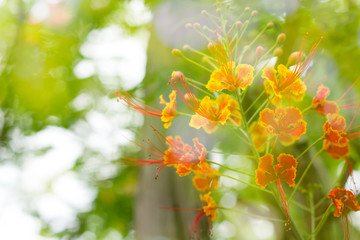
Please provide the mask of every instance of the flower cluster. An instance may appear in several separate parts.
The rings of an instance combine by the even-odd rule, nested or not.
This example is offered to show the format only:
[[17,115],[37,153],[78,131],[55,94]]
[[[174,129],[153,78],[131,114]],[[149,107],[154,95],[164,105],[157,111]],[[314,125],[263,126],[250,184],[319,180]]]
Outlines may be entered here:
[[[249,15],[245,22],[238,21],[227,27],[221,23],[217,29],[211,30],[212,36],[207,35],[210,28],[206,26],[202,29],[199,23],[185,25],[200,33],[209,42],[205,51],[201,53],[187,45],[183,49],[201,55],[203,62],[189,59],[184,51],[173,49],[172,54],[186,60],[205,71],[206,82],[188,77],[178,69],[172,72],[168,85],[171,92],[167,102],[161,94],[159,103],[166,106],[162,109],[153,108],[136,99],[124,90],[116,92],[116,96],[131,108],[149,116],[158,117],[162,122],[165,129],[169,128],[175,118],[180,118],[196,131],[203,131],[213,137],[223,128],[228,128],[235,132],[234,137],[238,137],[248,147],[248,152],[256,165],[255,175],[247,174],[256,178],[244,183],[257,190],[272,194],[286,218],[287,230],[293,229],[296,237],[301,235],[292,218],[289,208],[302,181],[315,159],[325,150],[334,159],[346,159],[351,173],[349,157],[351,140],[359,133],[349,133],[350,127],[356,116],[356,111],[353,119],[346,129],[346,119],[340,114],[342,106],[337,105],[339,101],[329,101],[330,89],[323,84],[319,85],[316,94],[312,99],[308,97],[306,81],[303,80],[317,50],[322,38],[307,52],[304,47],[309,34],[305,35],[301,49],[289,55],[287,64],[270,65],[272,59],[279,57],[283,52],[281,45],[286,39],[284,32],[279,34],[274,44],[266,50],[262,45],[253,46],[265,31],[273,27],[274,23],[268,23],[249,45],[242,46],[240,40],[248,26],[256,15],[257,11],[250,12],[248,8],[243,13]],[[211,223],[218,218],[217,210],[226,209],[218,205],[211,194],[218,189],[220,177],[229,177],[213,166],[214,162],[207,159],[207,151],[204,145],[199,142],[198,138],[193,138],[193,146],[184,143],[180,136],[164,136],[154,128],[155,133],[160,141],[161,148],[147,140],[147,146],[134,143],[157,158],[148,160],[122,157],[122,161],[129,165],[148,165],[159,164],[155,179],[164,166],[173,166],[180,177],[193,174],[192,184],[200,193],[200,199],[203,204],[193,222],[193,231],[197,232],[200,218],[205,214]],[[329,196],[336,208],[335,216],[340,216],[348,208],[354,211],[360,210],[359,206],[351,192],[344,189],[335,189],[330,192]],[[323,135],[316,141],[310,144],[296,157],[301,146],[309,141],[307,133],[313,125],[306,117],[304,113],[311,109],[315,110],[309,114],[317,113],[324,116]],[[297,178],[299,159],[304,156],[313,160],[305,161],[300,163],[308,165],[300,170],[301,177]],[[236,172],[241,170],[217,163],[221,168]],[[289,187],[295,187],[289,197],[287,186],[283,187],[281,182],[286,182]],[[316,149],[317,153],[312,158],[309,149]],[[358,106],[356,102],[342,107]],[[316,145],[323,139],[323,146]],[[248,92],[257,93],[256,98]],[[254,56],[245,59],[245,55]],[[186,109],[183,113],[180,109]]]

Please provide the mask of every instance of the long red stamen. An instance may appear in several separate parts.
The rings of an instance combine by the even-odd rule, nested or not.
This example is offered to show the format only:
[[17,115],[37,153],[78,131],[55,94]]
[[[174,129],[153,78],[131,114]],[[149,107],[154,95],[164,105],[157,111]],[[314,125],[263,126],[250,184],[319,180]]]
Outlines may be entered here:
[[353,83],[343,94],[337,101],[337,102],[341,101],[344,96],[346,96],[346,95],[357,83],[360,79],[360,77],[354,82]]
[[202,211],[198,214],[197,214],[192,223],[191,226],[192,233],[194,233],[198,240],[199,238],[199,222],[201,218],[205,213],[206,212]]
[[278,189],[281,199],[282,206],[285,213],[287,219],[287,223],[290,223],[290,218],[288,210],[288,205],[286,195],[282,187],[280,180],[280,178],[277,178],[275,182],[276,185]]
[[287,86],[288,85],[292,83],[304,73],[307,69],[311,63],[312,60],[316,52],[318,47],[323,39],[323,37],[321,37],[319,41],[315,44],[312,47],[309,53],[303,62],[300,65],[301,60],[303,56],[303,52],[306,40],[307,40],[308,34],[307,32],[303,39],[301,46],[300,53],[297,58],[296,62],[292,75],[287,79],[286,80],[283,85]]
[[148,160],[140,159],[136,159],[124,157],[120,161],[125,163],[128,166],[142,166],[158,164],[163,163],[163,159],[162,158],[160,159]]
[[359,104],[356,110],[350,123],[347,129],[346,130],[347,132],[348,130],[351,126],[352,125],[359,110],[360,106],[360,104]]
[[[168,83],[176,92],[179,97],[193,110],[196,111],[200,103],[198,99],[190,89],[188,85],[184,75],[181,72],[177,71],[178,72],[174,72],[172,77]],[[185,91],[185,94],[181,91],[179,85],[182,85]]]
[[155,179],[159,178],[158,177],[158,175],[162,168],[166,166],[166,164],[164,164],[159,167],[158,168],[157,173],[156,171]]
[[115,94],[118,97],[126,103],[127,103],[127,105],[137,111],[138,111],[143,114],[156,117],[161,117],[162,115],[162,110],[157,109],[147,105],[138,100],[133,97],[127,92],[123,90],[119,91],[116,91]]

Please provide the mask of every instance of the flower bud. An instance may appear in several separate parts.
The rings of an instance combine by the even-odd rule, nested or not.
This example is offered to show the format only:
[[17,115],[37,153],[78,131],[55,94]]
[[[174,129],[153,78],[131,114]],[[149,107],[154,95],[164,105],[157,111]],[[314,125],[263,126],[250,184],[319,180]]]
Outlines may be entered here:
[[255,16],[259,13],[258,12],[257,10],[253,10],[251,14],[251,16]]
[[264,55],[265,51],[263,47],[262,46],[258,46],[256,49],[255,54],[257,59],[259,59]]
[[302,61],[304,56],[302,52],[297,51],[292,53],[291,53],[288,59],[288,65],[291,66],[296,64],[297,63]]
[[214,51],[215,49],[215,45],[211,42],[209,42],[208,47],[209,52],[210,51]]
[[185,28],[190,29],[188,28],[192,28],[193,25],[190,23],[186,23],[185,26]]
[[201,13],[202,14],[207,14],[207,11],[206,10],[202,10]]
[[273,22],[269,22],[267,25],[268,30],[269,28],[273,28],[274,27],[274,23]]
[[201,27],[200,23],[196,22],[193,24],[194,28],[198,29],[202,28]]
[[183,50],[185,51],[190,49],[190,46],[186,44],[186,45],[183,46]]
[[220,14],[221,12],[221,8],[217,8],[216,11],[217,14]]
[[242,26],[243,25],[241,21],[236,21],[235,26],[236,24],[236,28],[240,29]]
[[250,11],[250,7],[247,7],[243,10],[247,11]]
[[180,71],[173,71],[171,77],[170,82],[173,83],[181,83],[185,82],[185,78],[184,74]]
[[286,39],[286,34],[284,33],[282,33],[278,35],[277,40],[278,43],[283,43]]
[[276,48],[274,51],[274,55],[278,57],[280,57],[283,53],[283,49],[280,47]]
[[183,55],[181,51],[178,49],[172,49],[172,51],[171,51],[173,55],[177,57],[181,57]]

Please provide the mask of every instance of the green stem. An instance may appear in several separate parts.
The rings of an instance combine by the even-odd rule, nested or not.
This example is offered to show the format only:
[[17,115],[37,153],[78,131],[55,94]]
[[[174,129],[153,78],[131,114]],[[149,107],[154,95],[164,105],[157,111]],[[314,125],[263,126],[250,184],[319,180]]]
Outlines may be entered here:
[[310,239],[311,237],[311,239],[317,235],[323,226],[326,221],[327,218],[330,212],[330,211],[332,204],[330,204],[328,208],[327,208],[320,221],[313,232],[311,234],[309,238]]
[[292,200],[291,203],[300,208],[308,212],[312,211],[307,207],[300,203],[294,200]]
[[310,162],[307,166],[305,170],[299,180],[296,184],[294,189],[288,200],[291,201],[291,200],[296,192],[302,181],[305,176],[310,168],[315,159],[322,153],[323,149],[323,147],[321,150],[317,152]]
[[188,58],[182,54],[181,53],[181,57],[191,63],[211,73],[213,72],[213,71],[202,65],[194,61],[189,58]]
[[[300,232],[296,223],[289,213],[289,219],[293,229],[292,228],[293,232],[297,239],[304,240],[304,239]],[[271,189],[275,200],[279,207],[282,209],[282,204],[280,199],[279,198],[278,194],[275,194],[276,191],[275,186],[272,182],[270,185],[269,183],[270,189]]]
[[268,100],[264,101],[264,103],[260,106],[249,120],[249,123],[251,123],[255,117],[256,117],[258,113],[266,107],[268,107],[266,106],[270,103],[267,101]]
[[[311,232],[314,232],[315,228],[315,213],[314,200],[313,191],[310,191],[309,194],[309,201],[311,217]],[[311,240],[315,240],[315,236],[313,235],[311,235]]]
[[315,145],[320,141],[324,139],[324,136],[322,136],[318,139],[307,148],[296,158],[297,161],[307,152]]
[[217,165],[225,169],[235,172],[242,174],[249,175],[247,176],[255,177],[255,175],[242,170],[237,170],[229,167],[225,165],[220,164],[216,162],[209,160],[205,160],[208,162],[212,164]]
[[228,175],[222,174],[219,175],[236,181],[240,182],[249,186],[257,189],[270,194],[274,194],[272,192],[266,189],[264,189],[254,184],[250,183],[247,182],[236,178],[232,177]]
[[245,114],[249,112],[248,111],[257,103],[257,100],[258,102],[265,93],[265,91],[262,91],[262,92],[252,103],[247,109],[245,112]]
[[303,110],[302,109],[302,113],[304,113],[309,110],[312,109],[312,105],[309,106]]
[[254,158],[254,156],[249,155],[245,155],[237,153],[228,153],[213,151],[207,151],[207,153],[212,153],[217,154],[228,155],[239,156],[249,158]]
[[277,222],[282,222],[282,223],[286,222],[285,220],[281,219],[272,218],[258,215],[253,214],[245,212],[246,211],[240,211],[242,210],[227,208],[218,206],[215,208],[229,211],[231,211],[242,214],[252,217],[253,217],[265,220]]

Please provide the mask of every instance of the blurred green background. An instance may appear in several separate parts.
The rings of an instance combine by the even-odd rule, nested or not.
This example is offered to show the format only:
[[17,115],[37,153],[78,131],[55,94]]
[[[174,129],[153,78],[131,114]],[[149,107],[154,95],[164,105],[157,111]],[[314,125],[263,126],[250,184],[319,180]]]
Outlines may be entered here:
[[[162,129],[158,119],[142,116],[129,110],[124,104],[116,102],[114,91],[124,88],[150,105],[158,106],[158,95],[171,93],[166,83],[174,70],[180,70],[195,79],[206,81],[208,76],[205,72],[171,55],[171,49],[188,44],[200,50],[208,43],[190,29],[185,29],[185,23],[212,24],[200,12],[204,9],[214,13],[213,1],[111,0],[0,0],[0,239],[107,239],[188,239],[189,227],[197,212],[163,210],[159,207],[173,207],[192,208],[202,206],[189,177],[179,178],[172,169],[162,169],[158,181],[154,180],[155,166],[137,168],[124,166],[117,161],[123,156],[141,158],[141,153],[130,141],[154,137],[149,125]],[[300,48],[302,37],[309,31],[309,43],[317,41],[323,35],[324,39],[315,58],[308,99],[315,95],[315,86],[324,81],[332,90],[331,100],[338,99],[351,83],[360,76],[359,60],[360,56],[360,1],[350,0],[271,0],[241,1],[230,2],[235,17],[247,6],[260,12],[247,32],[250,41],[270,20],[276,25],[261,38],[261,43],[265,48],[271,46],[279,33],[286,32],[287,38],[284,47],[284,55],[277,60],[286,64],[287,55]],[[286,234],[283,225],[244,216],[231,212],[222,212],[214,225],[214,239],[291,239],[292,235]],[[219,204],[260,214],[265,212],[272,216],[282,217],[281,212],[270,205],[262,204],[262,195],[240,184],[221,179],[221,184],[215,195]],[[208,138],[202,131],[189,131],[179,118],[166,134],[180,135],[189,143],[194,136],[199,137],[209,149],[239,152],[238,146],[229,145],[228,131],[221,132]],[[324,186],[315,197],[316,202],[326,193],[344,164],[333,160],[324,155],[312,171],[312,176],[319,176],[320,181],[309,179],[309,183],[319,183]],[[343,239],[340,220],[331,217],[317,239]],[[210,157],[234,166],[249,169],[255,168],[249,160],[213,155]],[[356,240],[360,235],[360,214],[351,214],[351,236]],[[298,209],[294,209],[294,214],[305,230],[309,219]],[[322,134],[320,124],[309,133],[309,139],[316,139]],[[358,169],[359,150],[353,150],[351,157],[354,169]],[[319,208],[318,215],[329,205],[327,200],[323,208]],[[207,231],[202,231],[202,238],[207,239]],[[356,85],[352,92],[356,95],[359,89]],[[353,146],[360,146],[355,140]],[[345,178],[338,182],[344,184]],[[297,148],[305,148],[300,144]]]

